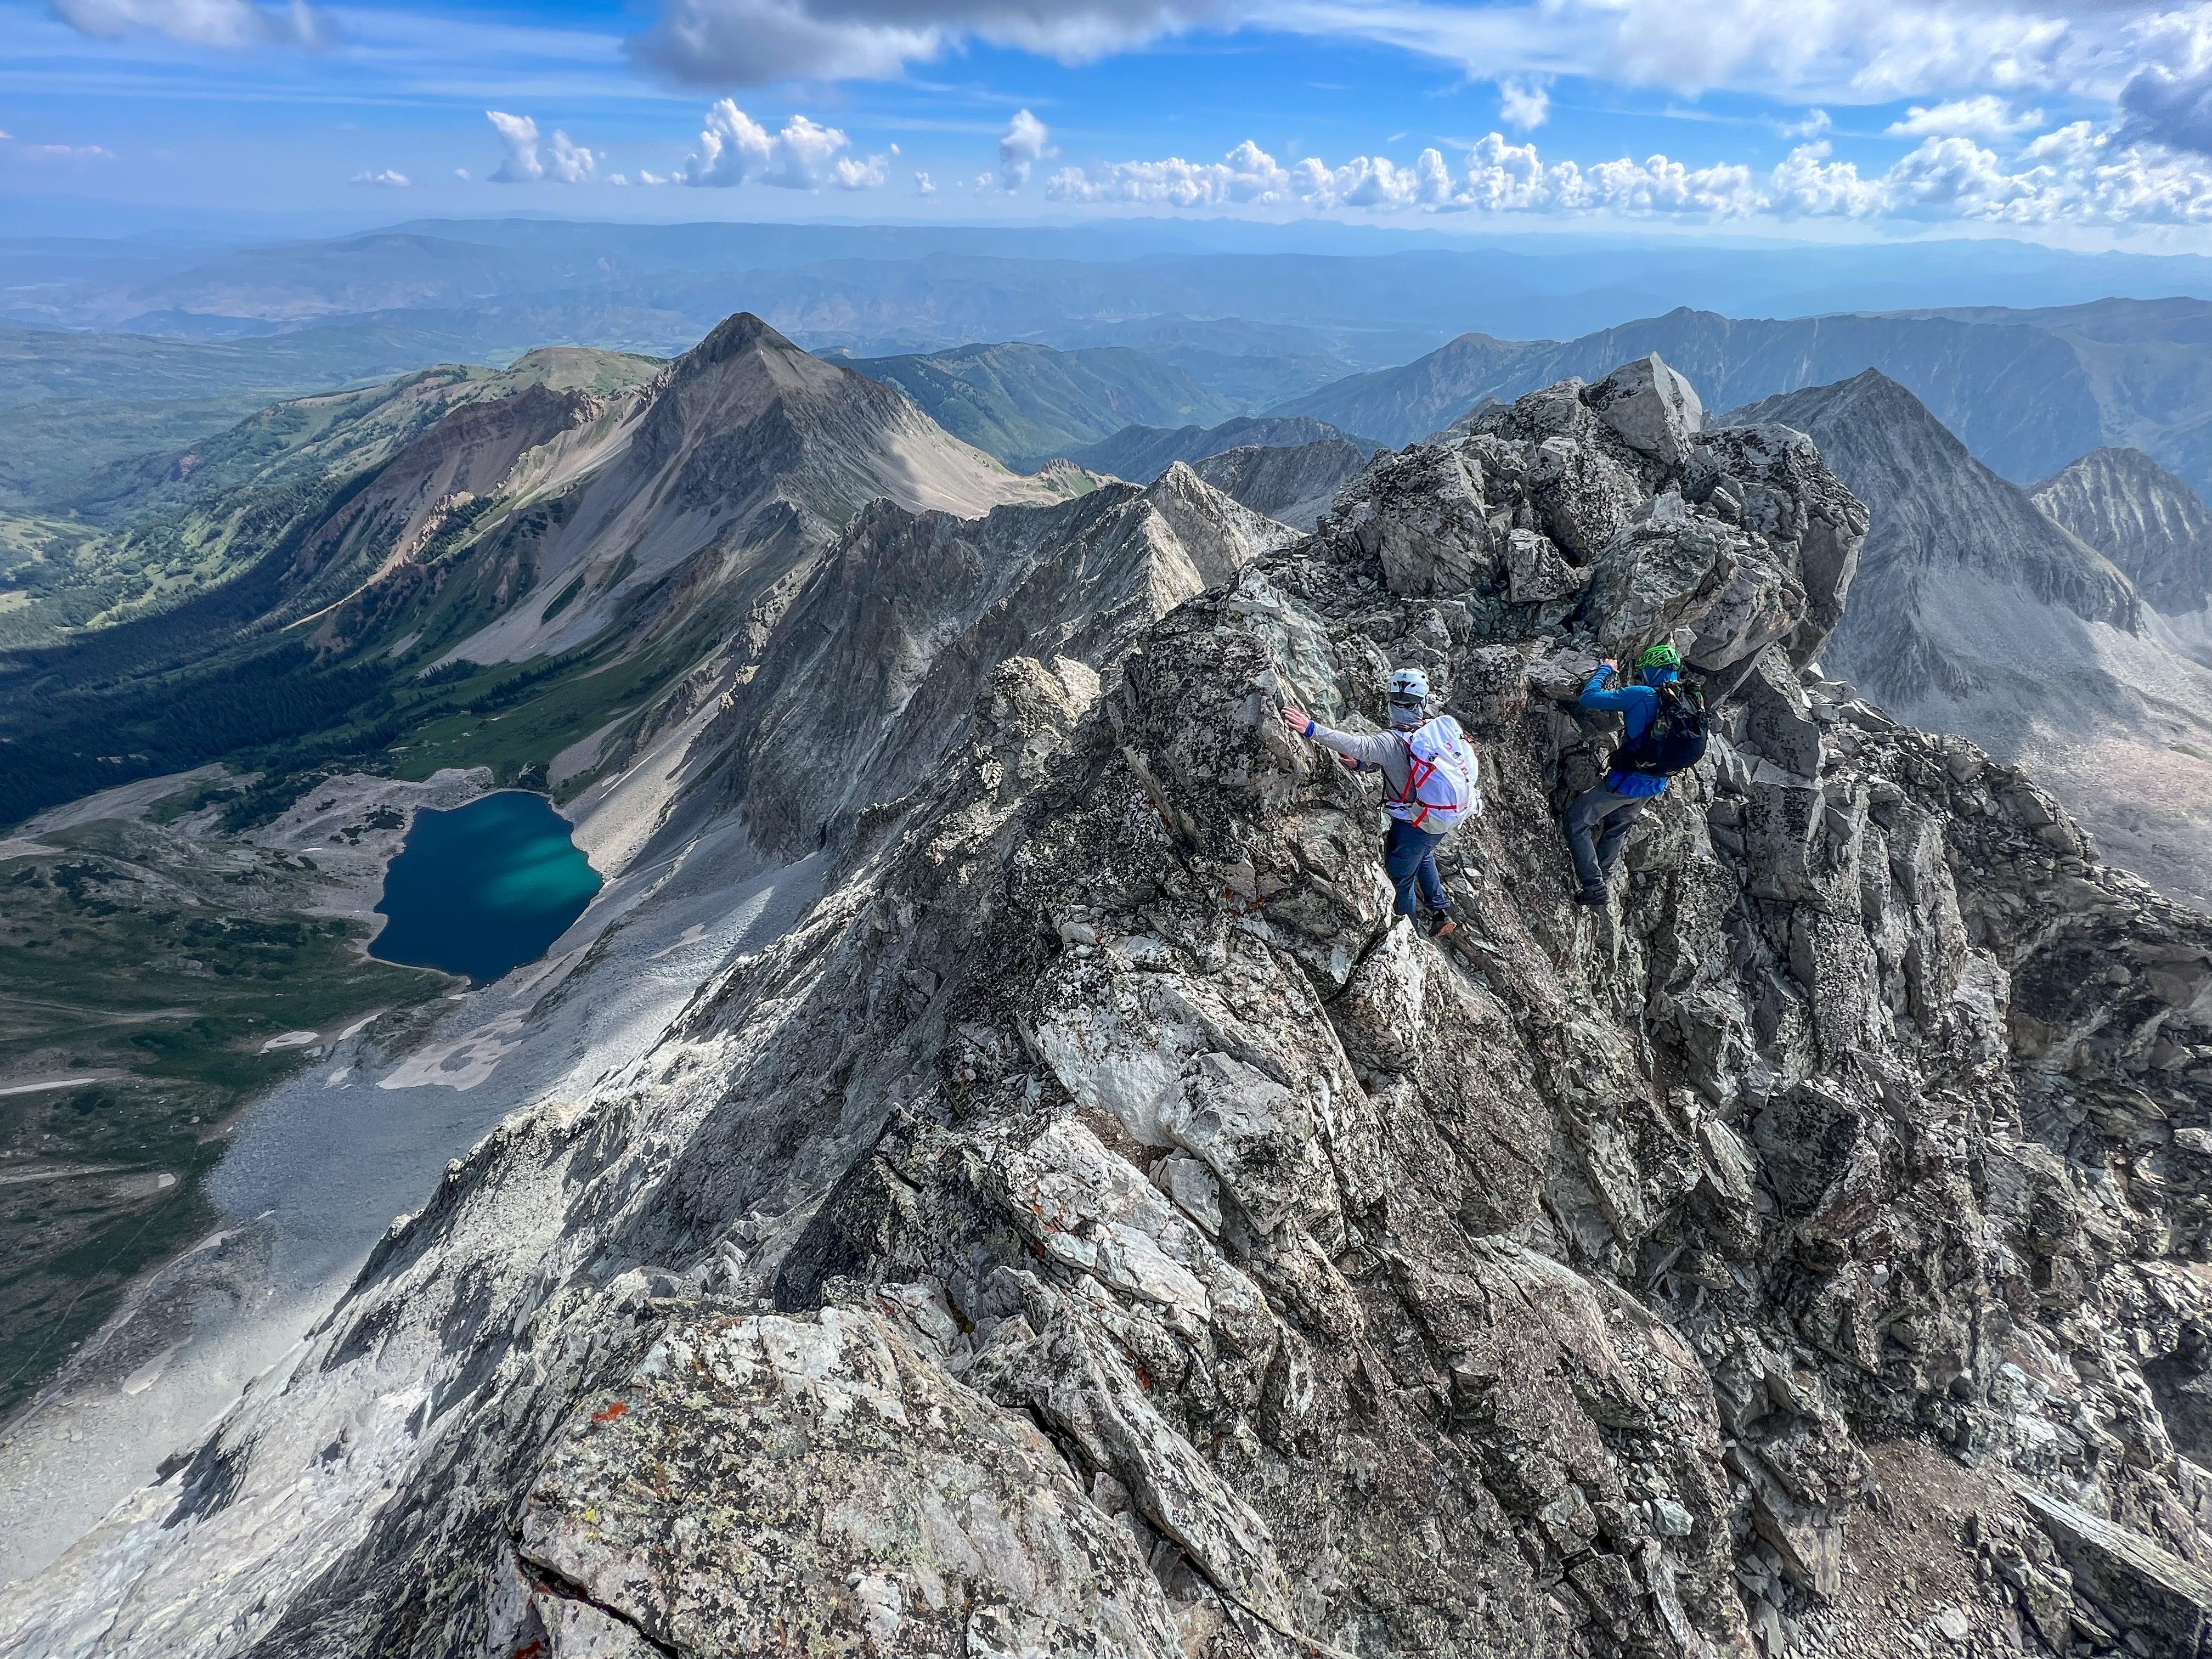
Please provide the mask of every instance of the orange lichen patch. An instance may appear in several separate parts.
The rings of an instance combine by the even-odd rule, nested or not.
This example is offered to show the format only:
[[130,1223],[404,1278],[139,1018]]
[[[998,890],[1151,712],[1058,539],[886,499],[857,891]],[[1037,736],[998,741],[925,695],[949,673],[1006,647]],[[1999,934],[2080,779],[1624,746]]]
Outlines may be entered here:
[[618,1400],[612,1402],[600,1411],[592,1414],[592,1421],[599,1424],[610,1422],[627,1413],[629,1409],[626,1402]]

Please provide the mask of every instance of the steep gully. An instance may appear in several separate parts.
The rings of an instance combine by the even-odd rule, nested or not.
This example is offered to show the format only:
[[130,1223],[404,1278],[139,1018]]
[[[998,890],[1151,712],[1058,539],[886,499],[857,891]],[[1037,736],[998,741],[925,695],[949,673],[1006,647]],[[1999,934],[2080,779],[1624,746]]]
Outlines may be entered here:
[[[4,1650],[27,1653],[1344,1653],[1620,1654],[2197,1651],[2212,1604],[2205,1224],[2212,1193],[2212,924],[2110,867],[2049,794],[1961,740],[1917,734],[1808,669],[1841,616],[1868,520],[1802,434],[1776,425],[1701,432],[1695,393],[1655,358],[1480,412],[1444,439],[1377,459],[1306,539],[1255,535],[1187,472],[1108,505],[1124,522],[1061,539],[1012,507],[978,522],[875,511],[793,604],[793,665],[864,622],[886,643],[863,777],[886,784],[840,837],[842,878],[784,939],[716,972],[650,1051],[587,1089],[511,1115],[385,1237],[345,1300],[184,1460],[0,1612]],[[1282,738],[1277,702],[1370,718],[1384,667],[1421,664],[1486,748],[1493,805],[1449,860],[1463,945],[1442,951],[1389,926],[1366,787]],[[1635,846],[1626,896],[1592,915],[1571,908],[1554,809],[1600,767],[1607,736],[1568,702],[1595,655],[1672,637],[1716,692],[1721,738]],[[786,721],[852,718],[763,672],[715,716],[728,765],[695,787],[773,850],[798,852],[836,788]],[[949,614],[874,549],[923,548],[984,573]],[[1088,653],[1000,655],[1012,622]]]

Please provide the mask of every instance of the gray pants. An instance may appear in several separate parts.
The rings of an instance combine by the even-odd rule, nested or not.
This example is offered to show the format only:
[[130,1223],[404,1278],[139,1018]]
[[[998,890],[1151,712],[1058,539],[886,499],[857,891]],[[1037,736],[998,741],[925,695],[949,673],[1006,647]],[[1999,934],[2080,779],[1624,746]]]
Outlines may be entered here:
[[1581,884],[1585,890],[1602,888],[1618,864],[1626,837],[1651,798],[1619,794],[1601,781],[1577,797],[1567,810],[1565,821],[1565,834]]

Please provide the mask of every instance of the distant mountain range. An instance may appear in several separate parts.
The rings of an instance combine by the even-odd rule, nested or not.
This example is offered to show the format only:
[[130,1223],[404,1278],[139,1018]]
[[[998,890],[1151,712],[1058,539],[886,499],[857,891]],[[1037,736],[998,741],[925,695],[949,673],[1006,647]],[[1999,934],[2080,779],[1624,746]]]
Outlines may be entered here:
[[1237,405],[1171,365],[1127,347],[1104,347],[1062,351],[1029,343],[968,346],[929,355],[848,360],[857,371],[899,389],[945,429],[1018,468],[1028,470],[1054,457],[1070,457],[1127,428],[1212,424],[1237,412]]
[[1656,351],[1724,408],[1877,369],[1911,391],[1986,465],[2018,483],[2042,478],[2100,445],[2140,447],[2199,488],[2212,488],[2212,302],[2108,301],[2058,310],[1825,315],[1781,320],[1739,319],[1686,307],[1563,342],[1507,341],[1471,333],[1402,368],[1364,373],[1279,406],[1270,413],[1309,416],[1398,445],[1447,425],[1488,397],[1509,399],[1571,374],[1595,381],[1620,362]]
[[[1987,464],[2017,483],[2045,478],[2100,446],[2140,449],[2200,489],[2212,489],[2212,262],[2178,257],[2073,256],[2006,243],[1828,251],[1812,270],[1801,251],[1638,246],[1632,260],[1590,239],[1528,238],[1474,245],[1141,223],[1079,231],[814,226],[623,226],[510,220],[416,222],[353,237],[210,250],[185,258],[149,243],[0,240],[0,324],[32,325],[0,335],[0,512],[66,514],[82,475],[121,458],[176,449],[281,397],[369,381],[441,361],[499,364],[549,342],[671,357],[741,309],[807,349],[902,362],[904,389],[956,433],[1015,465],[1105,441],[1126,426],[1210,426],[1236,416],[1304,416],[1393,445],[1448,425],[1486,397],[1510,398],[1570,374],[1594,380],[1621,361],[1656,350],[1727,406],[1878,369],[1912,391]],[[1060,361],[1103,350],[1141,354],[1113,365]],[[1060,354],[1015,362],[1013,347]]]
[[[1792,392],[1734,410],[1729,423],[1778,422],[1811,435],[1829,465],[1872,510],[1872,524],[1844,619],[1822,658],[1828,672],[1864,690],[1901,721],[1967,736],[2009,763],[2030,764],[2100,837],[2110,855],[2200,907],[2212,908],[2212,667],[2192,656],[2166,617],[2113,560],[2039,507],[2036,498],[1979,462],[1911,391],[1876,370]],[[2125,504],[2094,500],[2114,481],[2144,477],[2141,466],[2099,464],[2040,492],[2086,528],[2099,530],[2131,516]],[[2204,605],[2210,583],[2197,589],[2196,610]]]
[[1135,349],[1184,371],[1212,391],[1244,409],[1255,410],[1308,393],[1358,371],[1361,366],[1336,348],[1331,332],[1299,325],[1254,323],[1239,317],[1194,318],[1169,313],[1073,330],[1060,343],[1068,346],[1117,345]]
[[[695,223],[666,225],[487,218],[413,221],[359,234],[186,250],[170,241],[37,236],[0,239],[0,321],[204,335],[393,310],[528,307],[572,320],[520,341],[515,349],[562,341],[673,354],[738,309],[752,311],[810,349],[841,345],[869,355],[932,350],[980,339],[1026,338],[1062,346],[1146,343],[1099,333],[1156,318],[1234,319],[1316,334],[1358,368],[1406,361],[1470,328],[1502,338],[1569,338],[1683,304],[1731,315],[1776,317],[1948,307],[2073,305],[2111,296],[2212,295],[2212,262],[2196,256],[2084,255],[2002,240],[1827,246],[1814,259],[1797,247],[1563,234],[1456,237],[1344,228],[1135,220],[1079,228]],[[619,338],[591,337],[583,323],[620,328]]]
[[1334,440],[1354,442],[1364,454],[1380,446],[1352,439],[1334,427],[1310,417],[1259,418],[1241,416],[1209,428],[1192,424],[1172,429],[1131,425],[1103,441],[1072,453],[1068,458],[1090,469],[1137,482],[1149,482],[1176,461],[1194,464],[1230,450],[1252,447],[1297,447]]

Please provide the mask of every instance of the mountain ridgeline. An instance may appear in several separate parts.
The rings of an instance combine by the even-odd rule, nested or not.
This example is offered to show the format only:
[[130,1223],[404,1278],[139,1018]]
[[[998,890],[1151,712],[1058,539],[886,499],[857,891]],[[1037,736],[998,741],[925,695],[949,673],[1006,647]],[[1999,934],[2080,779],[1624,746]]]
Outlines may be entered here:
[[1108,347],[1060,352],[1032,343],[966,346],[931,355],[855,360],[854,368],[898,388],[947,430],[1016,467],[1028,469],[1098,443],[1131,426],[1208,426],[1240,412],[1235,404],[1170,364],[1129,348]]
[[1851,378],[1871,367],[1911,391],[1973,453],[1998,473],[2022,484],[2047,477],[2099,446],[2124,445],[2144,451],[2201,489],[2212,488],[2212,346],[2203,325],[2212,306],[2195,300],[2112,301],[2044,311],[1968,310],[1743,319],[1685,307],[1561,342],[1504,340],[1472,332],[1409,364],[1352,377],[1266,412],[1312,417],[1391,443],[1405,443],[1441,428],[1488,396],[1509,400],[1569,374],[1593,380],[1622,361],[1655,351],[1690,377],[1718,409]]
[[[2192,1652],[2211,1618],[2205,1230],[2212,1224],[2212,922],[2107,864],[2059,799],[1962,737],[1917,732],[1826,670],[1881,606],[1942,587],[2122,640],[2155,628],[2132,582],[1876,379],[1757,418],[1705,422],[1697,392],[1656,357],[1492,405],[1361,468],[1305,535],[1237,504],[1188,465],[1057,500],[745,318],[633,393],[551,411],[462,534],[412,515],[437,468],[404,468],[344,601],[310,614],[327,651],[425,664],[684,638],[684,606],[712,618],[681,685],[574,808],[657,790],[618,866],[665,871],[682,842],[829,860],[823,894],[777,941],[721,959],[647,1052],[512,1112],[380,1238],[338,1304],[200,1438],[0,1610],[0,1650],[45,1658],[730,1653],[777,1650],[1223,1659],[1329,1653],[1715,1659],[1744,1654]],[[1285,730],[1286,701],[1347,725],[1379,722],[1385,672],[1419,665],[1483,751],[1489,809],[1445,845],[1453,941],[1394,924],[1376,850],[1378,790]],[[1598,659],[1671,640],[1711,696],[1711,751],[1652,810],[1612,902],[1577,908],[1556,811],[1602,774],[1618,729],[1576,702]],[[2007,543],[1965,546],[1937,514],[1885,532],[1850,472],[2003,514]],[[624,957],[599,944],[505,1042],[569,1019]],[[1980,672],[1944,607],[1910,618],[1935,687]],[[662,890],[645,884],[610,930],[645,927]]]
[[373,393],[340,394],[283,406],[117,485],[159,507],[177,477],[210,475],[210,488],[124,533],[113,562],[136,585],[107,591],[117,624],[73,641],[0,656],[11,766],[0,787],[0,820],[136,777],[241,756],[275,777],[403,743],[429,763],[439,750],[406,738],[501,687],[555,675],[567,687],[493,763],[510,771],[537,763],[620,714],[641,734],[668,708],[662,694],[695,672],[719,672],[754,649],[820,555],[869,501],[973,514],[1001,501],[1048,501],[1088,481],[1025,479],[945,433],[893,389],[800,351],[755,318],[737,316],[672,364],[584,352],[533,354],[504,374],[429,370]]

